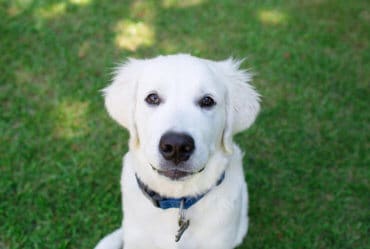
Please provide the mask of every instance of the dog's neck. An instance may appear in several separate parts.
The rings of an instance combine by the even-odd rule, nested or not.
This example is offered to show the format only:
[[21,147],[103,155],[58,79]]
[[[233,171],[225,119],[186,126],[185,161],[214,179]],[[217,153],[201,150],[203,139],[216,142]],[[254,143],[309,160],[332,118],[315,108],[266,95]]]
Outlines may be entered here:
[[214,185],[209,189],[204,192],[203,193],[192,196],[186,196],[174,198],[174,197],[163,196],[148,187],[136,174],[136,178],[138,185],[142,192],[152,203],[155,207],[163,209],[174,208],[179,208],[183,203],[183,209],[187,209],[194,205],[195,204],[200,200],[214,188],[220,185],[223,181],[225,177],[225,170],[221,175],[217,181],[215,185]]

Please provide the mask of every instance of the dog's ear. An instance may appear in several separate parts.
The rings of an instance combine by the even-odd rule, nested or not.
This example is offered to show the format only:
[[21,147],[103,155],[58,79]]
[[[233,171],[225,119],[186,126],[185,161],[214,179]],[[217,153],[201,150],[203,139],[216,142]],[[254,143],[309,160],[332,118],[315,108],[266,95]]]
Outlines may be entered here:
[[138,77],[139,76],[141,67],[139,66],[140,60],[129,59],[129,60],[117,67],[114,73],[114,76],[111,84],[107,87],[102,90],[103,94],[105,98],[105,105],[108,112],[111,117],[130,132],[130,145],[135,146],[139,145],[139,140],[137,134],[136,123],[135,125],[134,117],[136,102],[136,97]]
[[227,90],[226,103],[226,123],[223,136],[223,141],[222,141],[224,148],[227,153],[231,153],[233,146],[233,140],[232,142],[233,135],[246,129],[252,125],[256,118],[260,108],[260,96],[250,84],[251,78],[251,74],[244,70],[239,69],[242,61],[231,59],[227,59],[227,60],[216,63],[220,73],[223,73],[222,78],[225,82]]

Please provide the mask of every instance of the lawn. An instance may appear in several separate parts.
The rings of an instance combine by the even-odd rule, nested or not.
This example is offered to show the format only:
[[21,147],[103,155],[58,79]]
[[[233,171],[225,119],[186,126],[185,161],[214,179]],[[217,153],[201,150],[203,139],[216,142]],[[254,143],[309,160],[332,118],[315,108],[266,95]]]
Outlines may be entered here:
[[128,134],[107,116],[99,90],[109,83],[112,69],[116,63],[128,57],[144,57],[181,52],[216,60],[232,56],[246,59],[242,67],[251,69],[255,74],[254,84],[263,97],[262,110],[254,126],[235,138],[245,152],[244,162],[250,193],[250,231],[240,249],[277,248],[325,248],[356,249],[369,248],[370,228],[370,113],[369,109],[370,89],[370,1],[285,0],[247,1],[239,0],[137,1],[59,0],[0,0],[0,249],[37,248],[92,248],[101,237],[119,226],[122,218],[119,185],[122,155],[127,151]]

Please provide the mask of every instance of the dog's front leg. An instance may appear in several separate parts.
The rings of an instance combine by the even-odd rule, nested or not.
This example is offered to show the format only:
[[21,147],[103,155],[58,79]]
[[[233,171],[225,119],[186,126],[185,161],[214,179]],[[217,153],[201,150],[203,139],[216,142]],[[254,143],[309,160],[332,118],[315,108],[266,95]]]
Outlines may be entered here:
[[110,234],[109,234],[102,239],[94,249],[123,249],[123,230],[124,229],[120,228],[118,229]]

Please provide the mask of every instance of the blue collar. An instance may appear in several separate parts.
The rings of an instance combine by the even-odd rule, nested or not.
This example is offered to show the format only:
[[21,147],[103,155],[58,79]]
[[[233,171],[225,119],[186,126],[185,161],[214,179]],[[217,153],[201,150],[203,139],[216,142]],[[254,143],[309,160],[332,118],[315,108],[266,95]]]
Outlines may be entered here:
[[[154,206],[162,209],[175,208],[180,208],[181,202],[185,202],[183,208],[186,209],[190,208],[190,207],[196,203],[201,199],[208,193],[213,189],[213,187],[209,189],[203,193],[195,196],[186,196],[178,198],[173,198],[161,196],[160,194],[152,190],[141,181],[137,175],[135,175],[139,187],[145,196],[152,202]],[[223,181],[225,177],[225,173],[224,171],[216,183],[215,187],[220,185]]]

